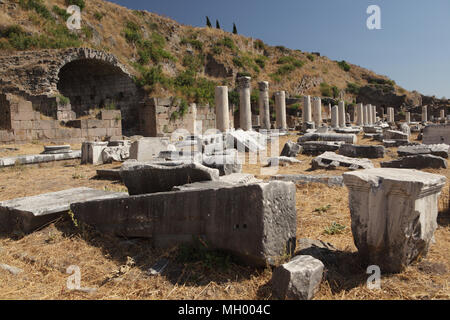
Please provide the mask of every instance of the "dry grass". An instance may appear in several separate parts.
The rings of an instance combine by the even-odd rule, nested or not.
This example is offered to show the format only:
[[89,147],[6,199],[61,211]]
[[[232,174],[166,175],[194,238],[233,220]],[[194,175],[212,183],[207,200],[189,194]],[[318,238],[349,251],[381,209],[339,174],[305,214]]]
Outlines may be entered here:
[[[10,237],[4,236],[0,238],[0,262],[21,268],[25,271],[16,277],[0,269],[0,299],[271,299],[271,270],[249,268],[227,261],[221,253],[203,253],[199,258],[189,261],[189,254],[179,248],[161,250],[152,248],[151,240],[110,238],[93,231],[75,228],[69,218],[58,221],[32,234],[21,237]],[[348,193],[346,188],[329,187],[319,184],[297,186],[297,208],[298,216],[297,237],[318,239],[332,243],[338,250],[336,264],[327,266],[326,278],[314,299],[450,299],[449,281],[450,259],[448,252],[450,245],[450,216],[448,212],[449,188],[448,182],[440,198],[439,227],[435,234],[436,243],[432,245],[425,259],[410,266],[400,274],[383,276],[380,290],[369,290],[366,286],[367,275],[359,260],[350,229],[351,222],[348,206]],[[79,165],[76,160],[57,163],[0,170],[0,200],[33,195],[81,186],[120,191],[126,187],[119,183],[94,179],[96,167]],[[82,286],[98,288],[93,294],[66,290],[66,268],[71,265],[78,265],[82,273]],[[279,168],[281,173],[341,174],[345,170],[309,172],[309,162],[313,158],[301,155],[302,164]],[[147,270],[163,256],[171,261],[164,274],[158,277],[147,275]],[[340,234],[330,235],[323,232],[334,221],[346,227]],[[260,165],[245,165],[244,171],[256,174],[266,180],[267,176],[260,175]],[[450,170],[427,170],[450,178]],[[35,150],[36,145],[17,146],[22,150]],[[280,150],[288,139],[293,140],[297,137],[282,137],[280,144]],[[385,159],[395,158],[395,147]],[[314,210],[325,206],[330,207],[321,213]],[[108,169],[118,164],[99,166]],[[360,138],[360,143],[369,144],[374,142],[365,141]],[[377,167],[380,161],[374,161]]]

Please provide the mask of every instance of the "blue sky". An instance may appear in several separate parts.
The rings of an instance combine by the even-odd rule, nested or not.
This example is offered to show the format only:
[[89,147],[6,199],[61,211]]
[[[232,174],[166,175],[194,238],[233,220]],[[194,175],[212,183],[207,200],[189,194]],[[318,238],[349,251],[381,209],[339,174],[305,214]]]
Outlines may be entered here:
[[[377,73],[389,76],[401,86],[409,90],[417,90],[423,94],[450,97],[450,0],[372,0],[279,0],[275,1],[257,0],[155,0],[148,1],[134,0],[112,0],[114,2],[132,9],[145,10],[170,17],[183,24],[198,26],[205,26],[205,16],[209,16],[213,24],[217,18],[224,30],[231,31],[235,21],[239,33],[250,37],[262,39],[268,45],[283,45],[289,48],[312,52],[318,52],[334,60],[343,60],[372,70]],[[366,12],[368,5],[378,5],[381,9],[381,30],[367,30],[366,21],[369,16]]]

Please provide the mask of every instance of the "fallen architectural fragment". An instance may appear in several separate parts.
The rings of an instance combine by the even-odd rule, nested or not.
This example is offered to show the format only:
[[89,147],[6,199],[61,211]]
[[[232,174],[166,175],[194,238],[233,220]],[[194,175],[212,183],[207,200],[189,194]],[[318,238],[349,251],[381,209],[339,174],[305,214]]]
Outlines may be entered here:
[[325,184],[329,186],[337,186],[341,187],[344,186],[343,181],[343,176],[315,175],[309,175],[299,174],[287,175],[281,174],[277,175],[271,177],[271,180],[286,181],[291,181],[297,184],[317,183],[321,183]]
[[373,163],[368,159],[359,159],[346,157],[341,155],[337,155],[336,153],[332,152],[326,152],[321,155],[313,159],[311,163],[313,170],[320,169],[334,169],[338,167],[346,167],[352,170],[363,169],[369,169],[374,168]]
[[81,151],[77,150],[79,151],[74,151],[67,153],[46,154],[32,155],[19,156],[3,158],[0,158],[0,167],[5,167],[17,165],[17,164],[22,165],[35,164],[48,162],[68,160],[79,159],[81,158]]
[[297,155],[301,153],[303,148],[298,144],[294,142],[290,141],[288,141],[283,148],[281,153],[280,156],[287,157],[294,157],[294,159]]
[[216,154],[208,156],[204,155],[202,164],[207,167],[215,169],[218,169],[221,176],[230,174],[234,173],[238,173],[242,172],[242,163],[239,157],[237,150],[233,149],[227,149],[220,154]]
[[287,166],[293,164],[298,164],[303,162],[299,160],[294,158],[289,157],[285,157],[279,156],[281,157],[273,157],[268,159],[267,161],[267,165],[268,167],[283,166]]
[[128,189],[130,195],[134,195],[161,192],[170,191],[173,187],[195,182],[204,181],[218,180],[219,176],[219,170],[206,167],[198,163],[192,162],[193,163],[171,162],[149,163],[133,161],[129,161],[124,163],[121,168],[121,176],[122,180]]
[[40,154],[55,154],[64,153],[68,153],[72,152],[70,145],[52,145],[50,146],[44,146],[44,151]]
[[280,299],[297,300],[311,300],[318,291],[323,276],[324,264],[319,260],[307,255],[301,255],[295,257],[289,262],[275,269],[272,276],[273,291],[274,295]]
[[450,146],[446,144],[442,144],[430,145],[420,144],[422,145],[417,145],[403,146],[399,147],[397,152],[399,156],[408,156],[422,154],[430,154],[436,156],[438,156],[444,158],[449,158]]
[[327,151],[337,151],[344,142],[337,142],[317,141],[309,141],[311,142],[307,142],[299,143],[299,145],[303,148],[302,153],[308,155],[318,155],[323,153]]
[[130,149],[130,158],[139,161],[146,161],[151,160],[158,156],[161,151],[166,151],[170,143],[169,138],[150,138],[146,137],[133,142]]
[[151,237],[156,247],[168,247],[182,243],[191,243],[200,237],[213,249],[227,250],[246,263],[253,266],[262,266],[277,263],[280,257],[295,251],[296,223],[295,195],[296,191],[294,183],[273,181],[269,183],[260,183],[227,187],[178,191],[132,196],[126,198],[96,201],[73,204],[71,208],[77,221],[96,227],[100,232],[128,237]]
[[385,149],[383,146],[371,145],[360,145],[346,144],[342,144],[339,149],[339,154],[345,156],[349,157],[368,158],[370,159],[383,158],[385,154]]
[[354,144],[357,142],[357,138],[355,134],[340,134],[334,133],[336,134],[324,133],[307,133],[298,139],[299,143],[311,141],[334,141],[332,142],[342,141],[346,143]]
[[397,160],[393,160],[388,162],[381,162],[380,164],[382,168],[393,168],[414,169],[420,169],[431,168],[436,169],[447,168],[447,160],[443,158],[436,156],[428,154],[419,154],[405,157]]
[[19,231],[28,233],[54,220],[69,210],[70,204],[76,202],[80,202],[100,199],[121,198],[119,197],[129,196],[125,193],[108,192],[89,188],[76,188],[62,191],[38,195],[36,196],[21,198],[0,202],[0,231],[5,232]]
[[380,266],[382,273],[399,272],[417,258],[425,256],[427,252],[437,226],[438,198],[447,178],[443,176],[426,173],[416,170],[394,169],[372,169],[343,174],[344,182],[349,190],[349,201],[352,223],[352,231],[355,244],[360,254],[367,263]]

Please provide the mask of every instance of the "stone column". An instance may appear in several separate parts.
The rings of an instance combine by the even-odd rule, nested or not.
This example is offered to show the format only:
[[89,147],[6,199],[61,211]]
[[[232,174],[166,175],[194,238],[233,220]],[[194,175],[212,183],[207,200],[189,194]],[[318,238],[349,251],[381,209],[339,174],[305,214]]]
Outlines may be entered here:
[[428,121],[427,106],[423,106],[422,109],[422,122],[426,122]]
[[440,116],[441,120],[444,120],[445,118],[445,110],[441,110],[440,112]]
[[364,105],[363,109],[364,113],[363,120],[364,118],[364,125],[367,126],[369,125],[369,120],[368,105]]
[[276,118],[276,129],[285,130],[287,129],[286,116],[286,104],[285,91],[279,91],[275,93]]
[[332,107],[331,116],[331,124],[332,128],[338,128],[339,126],[339,117],[338,106],[334,106]]
[[446,177],[416,170],[402,169],[378,168],[342,174],[345,184],[349,190],[349,202],[352,224],[352,231],[355,244],[365,263],[380,266],[383,273],[398,272],[418,258],[426,255],[435,231],[437,227],[438,203],[439,196],[446,181]]
[[356,108],[357,114],[357,125],[359,126],[363,126],[364,124],[364,117],[363,104],[361,103],[359,103]]
[[376,106],[372,106],[372,114],[373,124],[375,125],[377,121],[377,115],[376,117],[377,113],[376,110]]
[[270,118],[269,97],[269,82],[265,81],[263,81],[258,83],[259,87],[259,109],[260,117],[261,129],[271,130]]
[[338,117],[339,123],[339,127],[344,128],[346,127],[346,116],[345,107],[345,103],[344,101],[340,101],[338,107],[338,112],[339,116]]
[[319,97],[314,97],[313,100],[313,121],[314,119],[316,129],[320,127],[322,124],[322,113],[321,98]]
[[393,108],[391,108],[391,115],[392,123],[395,123],[395,109]]
[[380,120],[383,121],[384,119],[384,110],[385,112],[384,107],[381,107],[380,110],[381,112],[380,116]]
[[327,111],[328,119],[331,119],[332,107],[330,103],[327,108]]
[[303,123],[312,122],[311,111],[311,103],[310,96],[305,96],[304,99],[303,111],[302,120]]
[[241,77],[238,79],[238,83],[240,94],[240,126],[242,130],[247,131],[252,130],[251,97],[251,77]]
[[410,112],[406,112],[406,123],[409,124],[411,123],[411,116]]
[[225,132],[229,130],[229,111],[228,90],[228,86],[217,86],[215,89],[215,94],[216,116],[216,128],[221,132]]

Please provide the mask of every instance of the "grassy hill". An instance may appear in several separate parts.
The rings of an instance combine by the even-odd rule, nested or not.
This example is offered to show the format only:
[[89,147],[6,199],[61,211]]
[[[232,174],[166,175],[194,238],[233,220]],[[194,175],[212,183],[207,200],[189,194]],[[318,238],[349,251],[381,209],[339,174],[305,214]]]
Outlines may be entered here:
[[[257,81],[270,80],[270,91],[285,90],[288,97],[299,97],[306,94],[334,98],[343,97],[349,103],[356,102],[360,87],[369,86],[398,95],[413,96],[418,93],[411,93],[396,85],[394,81],[363,68],[344,61],[334,61],[324,56],[287,48],[280,46],[275,47],[267,45],[262,41],[241,35],[237,35],[214,28],[197,28],[180,24],[173,20],[151,12],[131,10],[106,1],[96,0],[3,0],[0,5],[0,51],[34,50],[48,48],[61,48],[83,46],[103,50],[115,54],[135,77],[137,82],[153,96],[181,96],[189,102],[208,103],[213,104],[214,85],[228,85],[234,88],[234,80],[238,74],[244,74],[252,77],[254,91],[253,100],[257,97]],[[82,29],[75,32],[68,31],[65,23],[68,17],[65,8],[71,4],[78,4],[82,9]],[[232,101],[238,98],[236,93],[230,93]]]

